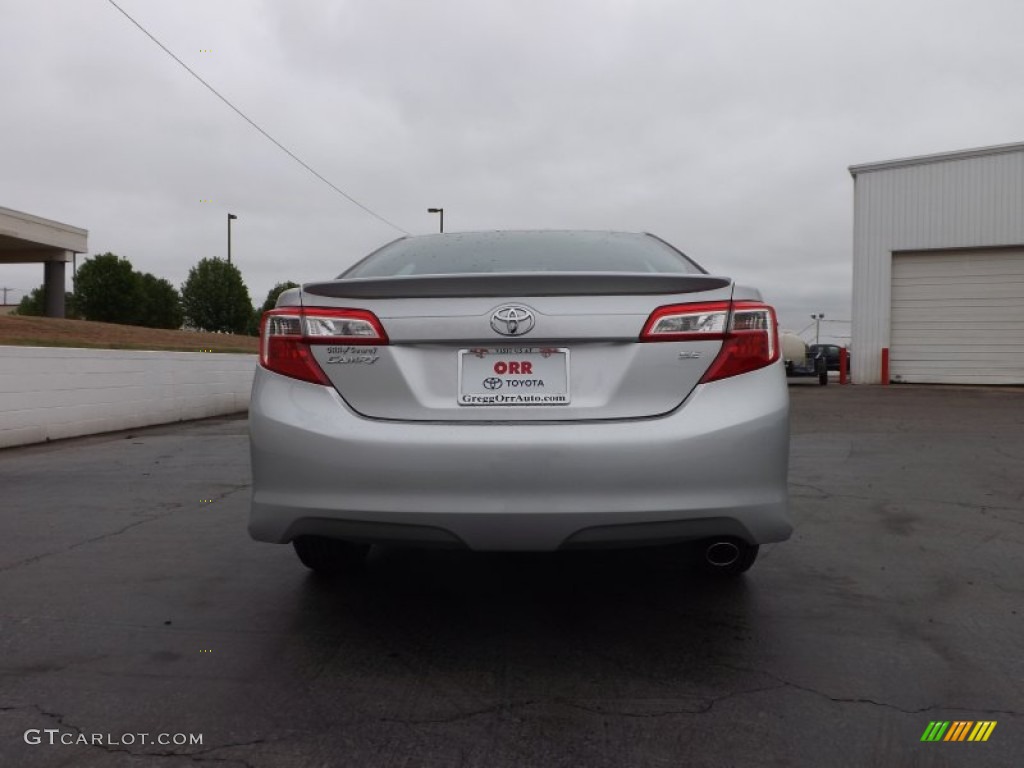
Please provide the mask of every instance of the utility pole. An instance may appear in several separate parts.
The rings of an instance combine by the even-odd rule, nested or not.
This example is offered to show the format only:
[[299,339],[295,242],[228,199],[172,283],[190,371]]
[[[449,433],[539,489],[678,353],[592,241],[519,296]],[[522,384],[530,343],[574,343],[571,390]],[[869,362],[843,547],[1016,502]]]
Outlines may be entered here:
[[815,336],[815,343],[817,346],[820,342],[820,324],[821,320],[825,318],[824,313],[817,313],[810,315],[811,319],[815,320],[816,329]]
[[227,217],[227,260],[228,264],[231,264],[231,221],[239,218],[235,215],[228,212]]
[[3,305],[7,305],[7,295],[10,290],[14,290],[7,287],[3,287],[1,290],[3,291]]
[[444,232],[444,208],[428,208],[427,211],[429,213],[440,213],[440,233]]

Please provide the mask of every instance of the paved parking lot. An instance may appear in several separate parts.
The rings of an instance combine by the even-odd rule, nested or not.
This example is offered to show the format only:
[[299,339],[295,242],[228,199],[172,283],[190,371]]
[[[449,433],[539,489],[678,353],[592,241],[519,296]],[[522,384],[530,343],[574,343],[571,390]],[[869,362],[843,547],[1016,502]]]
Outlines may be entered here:
[[[663,556],[606,553],[562,557],[380,550],[360,578],[326,585],[308,576],[288,548],[251,542],[245,533],[249,474],[245,420],[215,420],[0,452],[0,764],[15,766],[237,765],[242,766],[583,766],[1020,766],[1024,741],[1024,391],[962,388],[804,386],[794,386],[791,486],[797,531],[788,543],[767,547],[748,576],[731,584],[705,580]],[[920,743],[929,721],[997,721],[986,743]],[[142,734],[201,735],[202,745],[142,744]]]

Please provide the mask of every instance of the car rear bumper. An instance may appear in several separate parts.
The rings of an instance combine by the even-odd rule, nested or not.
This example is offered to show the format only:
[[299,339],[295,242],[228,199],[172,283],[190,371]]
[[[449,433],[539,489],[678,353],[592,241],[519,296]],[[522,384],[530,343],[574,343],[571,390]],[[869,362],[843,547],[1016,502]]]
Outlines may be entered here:
[[788,395],[781,364],[696,388],[683,406],[664,417],[640,420],[557,423],[417,423],[370,420],[354,414],[335,390],[257,369],[250,408],[253,494],[249,532],[257,541],[286,542],[300,535],[321,535],[372,542],[398,542],[488,550],[544,551],[575,547],[640,545],[730,535],[758,544],[788,539],[792,529],[787,513]]

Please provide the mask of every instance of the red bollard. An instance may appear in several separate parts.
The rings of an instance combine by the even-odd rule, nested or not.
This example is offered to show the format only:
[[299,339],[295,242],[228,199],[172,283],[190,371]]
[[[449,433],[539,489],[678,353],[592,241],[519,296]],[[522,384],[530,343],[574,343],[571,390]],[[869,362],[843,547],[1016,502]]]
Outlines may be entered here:
[[839,351],[839,385],[848,384],[848,353],[846,347],[841,347]]
[[882,370],[881,377],[882,378],[881,385],[887,385],[890,383],[889,374],[889,348],[882,348],[881,353],[881,366]]

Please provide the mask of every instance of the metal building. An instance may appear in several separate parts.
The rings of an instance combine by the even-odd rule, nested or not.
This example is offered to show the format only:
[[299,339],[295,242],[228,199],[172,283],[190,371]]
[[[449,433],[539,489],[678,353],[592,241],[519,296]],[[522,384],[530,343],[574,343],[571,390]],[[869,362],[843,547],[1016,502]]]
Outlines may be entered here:
[[853,296],[851,373],[854,383],[880,383],[882,378],[882,349],[889,349],[889,379],[897,383],[1024,384],[1024,143],[1019,143],[851,166],[849,170],[854,180]]

